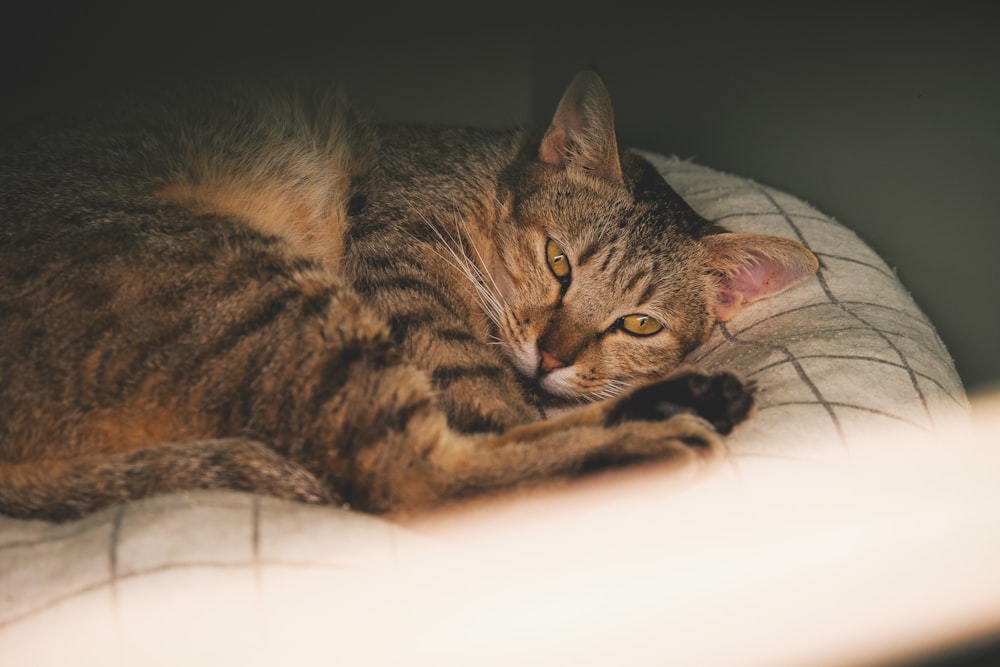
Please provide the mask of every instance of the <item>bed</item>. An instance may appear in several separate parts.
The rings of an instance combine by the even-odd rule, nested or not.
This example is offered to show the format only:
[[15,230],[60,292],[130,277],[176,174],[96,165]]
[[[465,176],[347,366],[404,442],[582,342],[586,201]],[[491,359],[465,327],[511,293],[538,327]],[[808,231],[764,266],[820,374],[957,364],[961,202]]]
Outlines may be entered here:
[[697,476],[681,476],[656,464],[612,472],[401,521],[235,493],[203,492],[159,497],[116,507],[65,525],[0,518],[0,653],[4,664],[290,664],[322,661],[354,665],[585,664],[811,665],[878,664],[994,637],[1000,621],[1000,492],[999,424],[975,418],[947,348],[893,270],[849,228],[789,193],[696,163],[658,154],[644,153],[698,212],[732,230],[793,237],[813,250],[823,263],[817,276],[720,324],[689,360],[711,369],[732,368],[759,384],[757,415],[727,439],[728,455]]

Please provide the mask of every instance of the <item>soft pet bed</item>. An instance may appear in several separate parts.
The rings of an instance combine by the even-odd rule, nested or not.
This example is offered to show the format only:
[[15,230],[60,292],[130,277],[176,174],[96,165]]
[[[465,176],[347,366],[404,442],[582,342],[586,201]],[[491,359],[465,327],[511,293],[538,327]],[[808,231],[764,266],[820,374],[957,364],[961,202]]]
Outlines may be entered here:
[[[794,664],[818,649],[832,655],[820,640],[789,654],[808,633],[778,636],[760,662],[747,658],[746,634],[769,637],[760,609],[784,610],[789,618],[814,617],[816,609],[780,586],[805,572],[833,590],[869,585],[849,579],[824,579],[816,565],[863,546],[859,524],[877,532],[910,510],[881,509],[869,485],[854,486],[837,475],[887,446],[905,459],[908,445],[938,447],[968,426],[969,404],[947,350],[891,268],[848,228],[794,197],[761,184],[674,158],[647,155],[698,212],[732,230],[788,236],[810,247],[823,262],[818,275],[770,300],[756,303],[716,330],[690,361],[712,368],[734,368],[760,386],[759,412],[728,439],[730,455],[713,475],[682,480],[654,465],[641,474],[610,473],[607,487],[584,481],[492,506],[479,522],[460,518],[401,525],[339,509],[306,507],[235,493],[194,493],[148,499],[62,525],[0,519],[0,662],[6,665],[75,664],[339,664],[641,664]],[[752,579],[746,572],[762,572],[808,537],[824,556],[781,567],[772,600],[727,607]],[[748,534],[732,525],[773,513],[775,507],[801,510],[811,528]],[[869,526],[836,508],[865,497],[883,523]],[[723,580],[696,567],[708,546],[731,554],[716,565],[732,577]],[[710,659],[726,640],[743,651],[743,660]],[[976,500],[987,518],[998,515],[996,493]],[[662,634],[686,619],[707,623],[701,630]],[[853,629],[848,619],[815,618],[825,628]],[[814,495],[830,474],[843,494]],[[861,646],[862,628],[836,646]],[[771,505],[753,494],[753,487],[771,489]],[[835,525],[842,539],[815,530],[816,525]],[[713,628],[744,628],[716,641]],[[799,480],[779,494],[775,480]],[[486,553],[503,553],[503,563],[484,560]],[[683,651],[701,645],[700,661]],[[727,570],[735,562],[748,570]]]

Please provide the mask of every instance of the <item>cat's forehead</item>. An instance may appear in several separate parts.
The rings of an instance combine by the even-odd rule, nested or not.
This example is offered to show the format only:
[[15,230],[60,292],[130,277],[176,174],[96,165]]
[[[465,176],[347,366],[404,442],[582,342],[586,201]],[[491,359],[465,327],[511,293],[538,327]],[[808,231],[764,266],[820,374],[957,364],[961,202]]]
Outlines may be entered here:
[[629,198],[605,199],[598,198],[588,201],[584,195],[563,206],[546,208],[540,215],[544,231],[549,235],[567,245],[565,249],[577,256],[591,255],[605,246],[613,244],[629,250],[630,254],[651,257],[673,256],[682,248],[694,242],[694,238],[682,225],[678,225],[668,209],[643,202],[636,202]]
[[553,169],[527,170],[515,196],[515,215],[525,221],[547,223],[564,229],[568,236],[595,230],[601,234],[611,233],[642,237],[682,233],[699,237],[708,223],[694,212],[671,188],[655,169],[642,159],[626,160],[625,179],[619,182],[607,182],[584,173]]
[[568,238],[589,230],[607,226],[629,227],[638,217],[634,199],[625,185],[604,183],[594,179],[574,178],[563,176],[558,178],[549,178],[534,187],[524,189],[516,202],[515,215],[526,221],[536,222],[547,228],[552,228],[561,232]]

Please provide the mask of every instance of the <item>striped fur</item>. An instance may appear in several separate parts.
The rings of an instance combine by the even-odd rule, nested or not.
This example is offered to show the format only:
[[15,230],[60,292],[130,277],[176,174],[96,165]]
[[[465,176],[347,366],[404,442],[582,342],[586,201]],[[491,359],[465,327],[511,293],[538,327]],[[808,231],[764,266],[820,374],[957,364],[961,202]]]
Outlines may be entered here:
[[[595,75],[577,77],[546,133],[369,126],[337,96],[322,92],[204,95],[192,106],[150,104],[47,130],[8,150],[0,168],[0,513],[67,520],[106,505],[156,493],[196,488],[232,488],[314,503],[342,502],[369,512],[413,510],[455,498],[577,472],[592,465],[656,456],[694,463],[717,451],[722,435],[751,412],[753,392],[734,377],[675,368],[715,322],[719,296],[740,301],[738,274],[778,256],[791,283],[815,269],[813,256],[786,241],[747,259],[679,199],[645,161],[617,150],[607,93]],[[656,335],[633,337],[615,324],[632,312],[647,313],[665,326]],[[544,254],[548,238],[557,241],[573,266],[572,281],[555,279]]]

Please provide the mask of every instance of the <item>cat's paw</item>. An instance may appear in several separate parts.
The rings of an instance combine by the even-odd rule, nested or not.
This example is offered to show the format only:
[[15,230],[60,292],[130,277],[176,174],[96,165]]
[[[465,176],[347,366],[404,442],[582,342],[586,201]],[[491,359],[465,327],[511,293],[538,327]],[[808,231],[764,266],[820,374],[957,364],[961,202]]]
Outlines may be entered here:
[[608,415],[608,424],[615,424],[627,421],[665,421],[678,414],[694,414],[708,422],[719,433],[725,435],[731,432],[735,425],[745,420],[753,410],[755,387],[753,382],[744,382],[732,373],[726,372],[707,374],[694,370],[683,370],[669,378],[641,388],[622,398]]

